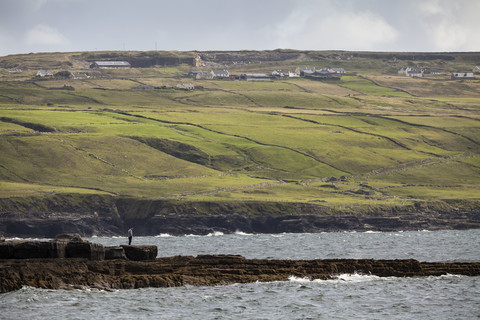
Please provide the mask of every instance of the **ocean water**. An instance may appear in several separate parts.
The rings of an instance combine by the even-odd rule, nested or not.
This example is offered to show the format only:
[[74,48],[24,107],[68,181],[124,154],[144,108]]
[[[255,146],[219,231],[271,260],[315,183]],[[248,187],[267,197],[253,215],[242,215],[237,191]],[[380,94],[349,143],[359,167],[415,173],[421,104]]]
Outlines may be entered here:
[[[289,281],[281,282],[238,284],[210,287],[150,288],[109,292],[93,290],[46,290],[27,287],[17,291],[0,295],[0,319],[480,319],[480,277],[449,275],[434,277],[402,278],[393,277],[385,278],[370,276],[344,274],[333,280],[322,281],[291,277]],[[290,259],[355,258],[406,259],[412,258],[422,261],[480,261],[480,230],[460,231],[434,231],[371,233],[269,234],[254,235],[241,233],[225,235],[217,233],[206,236],[188,236],[176,237],[165,235],[154,237],[134,237],[134,244],[156,244],[159,248],[159,256],[211,254],[239,254],[249,258]],[[126,237],[114,238],[94,237],[87,240],[108,245],[126,244]]]

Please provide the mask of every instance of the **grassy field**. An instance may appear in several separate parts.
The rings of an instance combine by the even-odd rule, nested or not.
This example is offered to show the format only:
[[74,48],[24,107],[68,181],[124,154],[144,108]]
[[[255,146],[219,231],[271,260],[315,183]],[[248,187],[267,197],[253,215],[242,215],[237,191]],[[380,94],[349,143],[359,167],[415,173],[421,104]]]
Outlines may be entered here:
[[[277,201],[317,203],[337,209],[354,211],[360,208],[407,205],[417,201],[480,200],[480,80],[460,81],[406,78],[390,73],[388,68],[374,69],[381,64],[375,59],[364,58],[340,64],[357,72],[334,82],[296,79],[255,82],[220,80],[193,80],[185,76],[191,67],[184,65],[104,71],[103,76],[86,79],[35,79],[32,69],[49,63],[58,71],[89,65],[79,60],[83,55],[76,53],[74,62],[68,54],[44,54],[9,57],[5,60],[12,65],[23,62],[28,68],[20,73],[9,73],[6,67],[0,70],[0,197],[37,196],[53,194],[102,194],[153,199],[178,199],[182,201]],[[233,67],[233,71],[240,73],[255,70],[280,69],[294,66],[294,61]],[[178,83],[194,83],[197,89],[189,91],[176,89]],[[140,85],[154,86],[147,90],[135,90]],[[321,60],[311,63],[321,68]]]

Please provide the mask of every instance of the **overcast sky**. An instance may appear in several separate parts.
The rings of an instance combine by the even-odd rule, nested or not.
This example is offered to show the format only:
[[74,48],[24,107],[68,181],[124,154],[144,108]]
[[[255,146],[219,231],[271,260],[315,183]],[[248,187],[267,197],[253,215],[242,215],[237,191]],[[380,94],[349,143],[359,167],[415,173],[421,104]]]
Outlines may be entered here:
[[426,52],[449,51],[480,51],[480,0],[167,0],[0,0],[0,56],[18,53],[63,51],[120,50],[260,50],[281,48],[323,50],[390,51],[415,51]]

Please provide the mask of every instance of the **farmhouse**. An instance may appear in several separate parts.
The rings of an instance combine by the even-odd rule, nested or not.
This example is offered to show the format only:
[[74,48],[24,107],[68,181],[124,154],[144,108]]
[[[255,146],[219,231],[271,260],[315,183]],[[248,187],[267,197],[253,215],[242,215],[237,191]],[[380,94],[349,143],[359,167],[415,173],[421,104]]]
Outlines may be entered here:
[[399,68],[398,74],[407,76],[412,77],[423,77],[424,73],[424,70],[416,69],[409,67],[404,67],[400,69]]
[[471,80],[475,79],[473,72],[454,72],[453,74],[452,72],[451,79],[454,80]]
[[90,68],[95,69],[101,69],[120,68],[130,68],[131,66],[129,62],[125,61],[95,61],[94,63],[90,65]]
[[413,69],[407,71],[406,75],[410,77],[423,77],[424,73],[423,74],[423,70]]
[[480,74],[480,66],[475,66],[472,71],[474,72],[472,73],[479,74]]
[[36,76],[41,77],[46,77],[53,76],[53,75],[52,71],[48,70],[39,70],[36,75]]
[[279,78],[284,78],[289,77],[290,71],[282,70],[275,70],[272,72],[272,76]]
[[346,72],[344,68],[325,68],[321,70],[326,71],[332,74],[344,74]]
[[176,88],[180,89],[189,90],[193,90],[195,89],[195,85],[191,83],[180,83],[182,84],[178,84],[177,83]]
[[230,75],[228,71],[226,70],[212,70],[211,73],[212,77],[215,78],[229,78]]

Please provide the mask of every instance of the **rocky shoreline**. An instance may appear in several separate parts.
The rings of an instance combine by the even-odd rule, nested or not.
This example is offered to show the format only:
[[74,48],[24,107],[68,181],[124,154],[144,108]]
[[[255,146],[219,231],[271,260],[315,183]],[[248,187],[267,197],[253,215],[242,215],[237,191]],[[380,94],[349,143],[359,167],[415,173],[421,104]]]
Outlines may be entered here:
[[354,274],[373,275],[381,277],[392,277],[438,276],[448,274],[471,276],[480,276],[480,262],[453,262],[449,263],[429,262],[421,262],[414,260],[337,259],[317,260],[283,260],[249,259],[236,255],[216,255],[180,256],[157,258],[157,247],[149,245],[135,246],[106,247],[85,240],[76,235],[63,234],[50,241],[0,241],[0,292],[14,291],[26,286],[48,289],[85,289],[92,288],[103,290],[130,289],[148,287],[166,287],[190,285],[202,286],[223,285],[235,283],[286,281],[291,277],[328,280],[343,274]]
[[397,277],[438,276],[448,274],[471,276],[480,276],[480,263],[453,263],[421,262],[414,260],[331,259],[327,260],[278,260],[246,259],[240,256],[205,255],[196,257],[186,256],[178,256],[166,258],[160,258],[150,261],[110,260],[96,261],[83,258],[65,259],[18,259],[0,260],[0,292],[14,291],[26,286],[48,289],[85,289],[92,288],[102,290],[131,289],[149,287],[169,287],[190,285],[201,286],[208,286],[255,282],[288,281],[291,276],[312,279],[332,279],[341,274],[354,274],[375,275],[381,277]]

